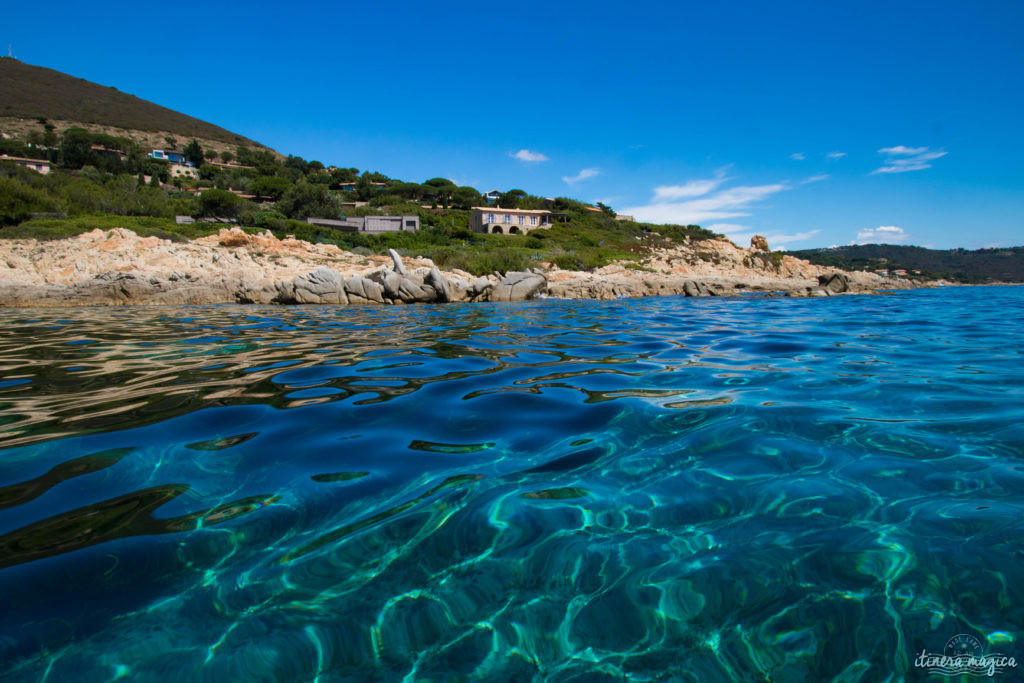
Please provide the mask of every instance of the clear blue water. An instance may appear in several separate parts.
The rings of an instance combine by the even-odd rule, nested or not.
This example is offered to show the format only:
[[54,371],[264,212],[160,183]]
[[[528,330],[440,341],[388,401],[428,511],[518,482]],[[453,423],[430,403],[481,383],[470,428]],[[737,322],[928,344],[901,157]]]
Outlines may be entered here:
[[916,676],[913,657],[959,633],[973,633],[987,648],[1021,656],[1024,607],[1024,287],[991,287],[813,299],[656,299],[370,308],[193,307],[0,311],[0,678],[7,680],[558,680],[882,680]]

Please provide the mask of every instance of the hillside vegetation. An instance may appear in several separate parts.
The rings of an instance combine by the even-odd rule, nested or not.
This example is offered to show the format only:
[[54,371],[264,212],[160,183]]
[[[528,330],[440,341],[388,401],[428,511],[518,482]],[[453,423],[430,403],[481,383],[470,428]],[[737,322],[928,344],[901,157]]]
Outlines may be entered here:
[[[99,228],[128,227],[140,233],[172,239],[192,238],[219,231],[221,223],[174,224],[176,214],[218,219],[253,230],[269,230],[280,238],[290,235],[312,242],[333,244],[358,254],[383,254],[392,247],[404,255],[431,257],[441,268],[458,268],[477,275],[553,265],[570,270],[591,270],[619,260],[639,262],[651,249],[721,236],[696,226],[653,225],[616,220],[611,210],[598,211],[570,198],[543,199],[515,189],[503,194],[499,203],[506,208],[537,208],[546,204],[567,221],[523,235],[482,234],[469,231],[470,207],[484,203],[479,191],[437,177],[422,184],[405,182],[372,172],[359,173],[357,169],[325,169],[322,164],[291,156],[282,161],[269,152],[238,148],[237,157],[245,166],[200,165],[199,191],[190,189],[193,182],[178,176],[168,185],[166,162],[144,158],[135,150],[124,159],[92,149],[100,139],[79,129],[69,129],[51,154],[58,166],[47,176],[0,159],[0,238],[55,239]],[[375,234],[345,232],[307,224],[303,219],[388,214],[419,215],[421,227],[418,231]],[[104,140],[112,148],[118,140]],[[351,202],[366,203],[353,209]],[[203,149],[191,149],[199,157]]]
[[[552,264],[565,269],[590,270],[616,261],[639,262],[652,248],[721,237],[698,226],[650,225],[617,220],[610,207],[592,207],[566,197],[546,199],[512,188],[496,202],[503,208],[548,209],[559,214],[559,224],[524,235],[477,234],[468,230],[471,207],[487,204],[479,190],[440,178],[409,182],[354,168],[325,167],[321,162],[294,156],[285,157],[223,129],[123,93],[54,71],[0,58],[0,125],[6,137],[0,141],[0,154],[50,161],[53,170],[46,176],[0,158],[0,238],[55,239],[99,228],[127,227],[141,234],[182,241],[218,231],[225,223],[328,244],[366,255],[394,248],[406,255],[431,257],[439,266],[483,274]],[[419,231],[376,234],[345,232],[307,224],[305,218],[418,214]],[[180,174],[181,167],[147,155],[158,142],[163,150],[178,150],[194,167],[197,178]],[[178,226],[173,218],[179,215],[220,221]],[[146,137],[138,131],[159,131]]]
[[214,140],[233,145],[259,146],[256,142],[220,127],[125,93],[119,92],[115,87],[106,87],[47,68],[30,65],[4,56],[0,61],[0,117],[39,118],[103,125],[116,128],[160,132],[187,137]]
[[940,278],[963,283],[1008,282],[1024,282],[1024,247],[997,248],[973,250],[935,250],[922,247],[878,244],[868,244],[809,250],[791,251],[787,253],[815,264],[841,268],[847,270],[895,270],[920,271],[920,277],[931,279]]

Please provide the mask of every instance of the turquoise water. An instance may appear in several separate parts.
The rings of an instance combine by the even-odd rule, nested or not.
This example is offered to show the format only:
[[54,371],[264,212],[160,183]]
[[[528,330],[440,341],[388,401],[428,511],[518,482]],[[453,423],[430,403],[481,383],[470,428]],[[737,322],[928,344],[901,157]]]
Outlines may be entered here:
[[923,650],[939,653],[954,634],[971,633],[989,650],[1024,657],[1024,288],[995,286],[814,299],[657,299],[367,308],[233,306],[0,311],[0,678],[7,680],[622,680],[881,680],[918,677],[913,659]]

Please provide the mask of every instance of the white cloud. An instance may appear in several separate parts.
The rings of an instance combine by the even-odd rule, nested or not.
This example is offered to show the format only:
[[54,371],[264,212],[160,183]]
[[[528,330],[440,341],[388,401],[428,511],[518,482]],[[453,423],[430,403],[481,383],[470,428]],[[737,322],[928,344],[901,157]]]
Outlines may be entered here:
[[807,184],[822,181],[830,178],[831,176],[828,174],[821,174],[812,176],[800,181],[800,184]]
[[832,160],[838,159],[843,157],[847,155],[847,152],[842,152],[837,151],[826,154],[826,158]]
[[853,244],[897,244],[906,241],[911,236],[898,226],[880,226],[876,228],[864,229],[859,231]]
[[526,162],[540,162],[549,161],[550,159],[544,154],[526,149],[522,149],[514,153],[509,153],[510,157]]
[[710,230],[730,236],[736,234],[741,234],[749,231],[751,235],[755,234],[751,226],[729,223],[716,223],[706,226],[706,229]]
[[705,180],[696,180],[690,181],[681,185],[663,186],[659,186],[655,188],[654,201],[670,201],[687,198],[699,197],[707,194],[718,188],[725,179],[707,179]]
[[[760,186],[738,186],[724,189],[705,196],[687,201],[676,202],[666,201],[674,195],[663,186],[655,188],[655,196],[649,205],[621,208],[620,213],[636,216],[637,220],[658,223],[701,224],[749,215],[751,205],[772,195],[792,188],[788,183],[777,183]],[[695,184],[708,181],[694,181],[674,188],[694,187],[693,192],[704,188]],[[674,196],[685,197],[677,192]]]
[[716,170],[714,178],[692,180],[680,185],[665,185],[656,187],[653,201],[658,203],[703,196],[712,192],[729,179],[725,175],[729,167],[727,166]]
[[766,238],[771,248],[776,249],[795,242],[805,241],[820,233],[818,229],[790,234],[772,231],[759,231],[749,226],[723,223],[706,226],[708,230],[724,234],[739,246],[747,246],[754,235],[761,235]]
[[801,153],[794,153],[789,155],[789,158],[796,161],[802,161],[806,159],[806,158],[805,154]]
[[900,145],[892,147],[879,149],[879,153],[890,155],[915,155],[924,153],[928,151],[930,147],[919,147],[915,148]]
[[930,162],[945,156],[947,152],[939,150],[933,151],[928,147],[919,147],[913,148],[900,145],[895,147],[883,148],[877,151],[887,156],[882,166],[874,170],[871,174],[890,173],[898,173],[921,170],[933,167]]
[[779,233],[768,233],[766,236],[770,246],[779,247],[795,242],[799,242],[807,240],[815,236],[820,233],[820,229],[815,229],[802,232],[789,234]]
[[569,185],[597,176],[600,172],[598,168],[587,168],[582,170],[575,176],[570,177],[568,176],[563,176],[563,180]]
[[456,185],[460,187],[464,186],[475,187],[479,186],[481,183],[479,179],[468,180],[455,178],[456,177],[449,177],[448,179]]

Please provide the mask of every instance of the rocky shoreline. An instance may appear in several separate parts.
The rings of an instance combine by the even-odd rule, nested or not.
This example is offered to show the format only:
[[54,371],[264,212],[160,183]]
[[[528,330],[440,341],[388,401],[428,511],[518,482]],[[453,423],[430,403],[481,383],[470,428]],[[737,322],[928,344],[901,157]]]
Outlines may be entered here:
[[539,297],[609,299],[664,295],[723,296],[752,292],[770,292],[793,296],[823,296],[922,286],[912,281],[894,280],[867,273],[842,273],[770,251],[757,237],[749,250],[721,241],[701,242],[652,253],[638,264],[614,264],[590,273],[544,268],[476,277],[459,270],[443,272],[426,258],[402,258],[392,250],[389,256],[359,256],[333,246],[273,237],[269,232],[252,236],[235,227],[188,243],[139,236],[127,229],[95,230],[63,241],[0,240],[0,307],[40,307],[209,304],[222,303],[372,305],[492,301],[520,301]]

